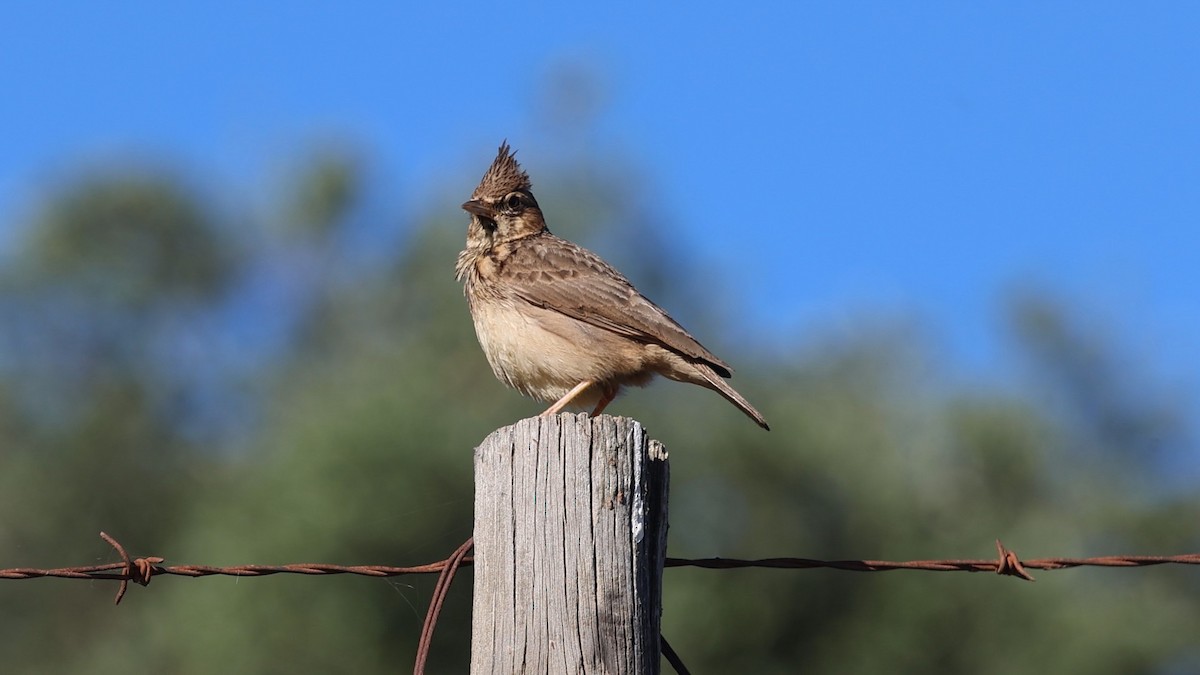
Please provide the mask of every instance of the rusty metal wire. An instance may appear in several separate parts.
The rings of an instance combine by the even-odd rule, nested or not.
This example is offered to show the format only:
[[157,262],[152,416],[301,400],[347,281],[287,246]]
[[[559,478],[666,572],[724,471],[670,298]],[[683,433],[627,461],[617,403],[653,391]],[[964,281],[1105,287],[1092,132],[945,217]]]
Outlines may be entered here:
[[[105,533],[100,534],[117,552],[122,561],[103,565],[45,569],[25,568],[0,569],[0,579],[60,578],[117,580],[122,582],[115,600],[119,604],[129,580],[145,586],[153,577],[167,575],[194,577],[215,576],[255,577],[282,574],[327,575],[348,574],[375,577],[390,577],[414,574],[441,574],[448,569],[471,565],[474,559],[466,554],[466,544],[447,559],[422,565],[403,567],[376,565],[340,565],[317,563],[302,563],[279,565],[245,565],[221,567],[198,565],[163,565],[161,557],[130,557],[120,543]],[[804,558],[771,558],[750,560],[727,558],[706,558],[698,559],[666,558],[665,567],[695,567],[712,569],[761,568],[784,569],[806,569],[823,568],[861,572],[877,572],[899,570],[989,572],[1032,580],[1029,569],[1054,570],[1081,567],[1143,567],[1167,564],[1200,565],[1200,553],[1165,556],[1127,555],[1082,558],[1047,558],[1023,560],[997,540],[998,557],[994,559],[959,559],[904,561],[858,560],[823,560]]]
[[[423,565],[404,567],[376,565],[341,565],[304,563],[280,565],[247,565],[224,567],[193,565],[164,566],[164,558],[153,556],[131,558],[121,544],[103,531],[99,535],[114,548],[122,561],[103,565],[46,569],[24,568],[0,569],[0,579],[62,578],[81,579],[107,579],[120,581],[114,602],[119,605],[131,580],[145,587],[154,576],[169,575],[192,577],[215,576],[255,577],[283,574],[329,575],[344,574],[378,577],[439,573],[438,579],[421,634],[414,671],[414,675],[423,675],[433,633],[449,588],[459,568],[473,564],[473,558],[468,555],[474,542],[469,538],[447,559]],[[1106,556],[1087,558],[1048,558],[1023,560],[997,540],[997,558],[905,561],[853,560],[822,560],[803,558],[773,558],[750,560],[723,558],[688,559],[667,557],[664,567],[696,567],[710,569],[764,568],[777,569],[811,569],[822,568],[861,572],[880,572],[898,570],[988,572],[1034,581],[1027,569],[1054,570],[1081,567],[1143,567],[1167,564],[1200,565],[1200,553],[1165,556]],[[663,638],[661,644],[665,656],[678,673],[685,675],[688,670]]]
[[[340,565],[317,563],[300,563],[280,565],[245,565],[221,567],[198,565],[163,566],[164,559],[156,556],[130,558],[122,545],[106,533],[100,532],[101,537],[116,549],[123,562],[100,565],[45,569],[21,568],[0,569],[0,579],[64,578],[77,579],[105,579],[122,581],[115,599],[116,605],[121,602],[129,580],[146,587],[154,576],[169,575],[191,577],[217,576],[256,577],[280,574],[330,575],[347,574],[375,577],[388,577],[416,574],[440,573],[453,562],[453,558],[423,565],[404,567],[377,565]],[[463,556],[455,565],[470,565],[473,559]]]
[[[206,565],[162,565],[163,558],[155,556],[130,557],[123,546],[107,534],[99,533],[119,554],[122,561],[99,565],[45,569],[22,567],[0,569],[0,579],[35,579],[49,577],[64,579],[109,579],[122,581],[114,602],[120,603],[129,581],[146,586],[152,578],[167,575],[178,577],[268,577],[272,574],[357,574],[363,577],[400,577],[405,574],[444,574],[449,570],[472,565],[474,558],[468,555],[470,539],[445,560],[409,567],[395,567],[383,565],[329,565],[325,563],[291,563],[287,565],[241,565],[229,567],[214,567]],[[1067,569],[1077,567],[1149,567],[1159,565],[1200,565],[1200,553],[1163,556],[1153,555],[1124,555],[1089,557],[1050,557],[1023,560],[997,540],[995,560],[918,560],[901,562],[882,560],[819,560],[803,557],[770,557],[753,560],[725,557],[686,558],[666,557],[665,567],[699,567],[710,569],[766,568],[775,569],[841,569],[848,572],[889,572],[895,569],[915,569],[926,572],[991,572],[1033,581],[1028,569]]]
[[1200,553],[1165,556],[1137,556],[1129,555],[1082,558],[1050,558],[1023,560],[997,540],[998,559],[928,560],[898,562],[871,560],[840,560],[830,561],[801,558],[774,558],[751,560],[720,558],[694,559],[666,558],[665,567],[698,567],[712,569],[757,568],[792,569],[826,568],[862,572],[879,572],[897,570],[991,572],[1034,581],[1027,569],[1054,570],[1081,567],[1143,567],[1167,564],[1200,565]]
[[467,555],[473,546],[473,539],[468,539],[446,560],[419,566],[401,567],[374,565],[347,566],[326,564],[248,565],[225,567],[187,565],[175,566],[163,566],[164,558],[155,556],[131,558],[121,544],[107,533],[101,531],[100,536],[115,549],[123,561],[104,565],[46,569],[22,568],[0,569],[0,579],[25,579],[49,577],[83,579],[109,579],[121,581],[113,603],[119,605],[131,580],[146,587],[152,578],[159,575],[173,575],[195,577],[219,575],[243,577],[253,577],[280,574],[300,574],[317,575],[350,574],[377,577],[388,577],[412,574],[440,573],[422,629],[414,670],[414,675],[423,675],[435,627],[450,586],[457,571],[462,565],[471,565],[474,559]]
[[446,561],[438,579],[422,630],[419,641],[417,654],[414,669],[414,675],[424,675],[425,668],[434,630],[447,593],[457,571],[467,557],[467,553],[473,548],[473,538],[468,538]]

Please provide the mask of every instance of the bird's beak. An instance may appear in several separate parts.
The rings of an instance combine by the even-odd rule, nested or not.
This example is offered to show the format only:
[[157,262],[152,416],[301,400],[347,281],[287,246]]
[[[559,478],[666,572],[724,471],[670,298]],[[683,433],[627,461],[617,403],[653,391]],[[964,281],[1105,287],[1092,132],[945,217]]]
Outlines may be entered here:
[[472,214],[488,220],[494,220],[494,211],[490,206],[479,200],[471,200],[462,204],[461,208]]

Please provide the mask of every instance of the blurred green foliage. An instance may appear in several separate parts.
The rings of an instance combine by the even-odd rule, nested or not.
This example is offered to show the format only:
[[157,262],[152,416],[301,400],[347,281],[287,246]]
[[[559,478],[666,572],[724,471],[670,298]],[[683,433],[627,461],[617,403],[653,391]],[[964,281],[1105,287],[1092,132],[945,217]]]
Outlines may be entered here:
[[[223,564],[306,562],[409,565],[441,559],[471,533],[471,448],[492,430],[541,409],[495,382],[479,350],[451,267],[466,228],[458,194],[435,195],[404,212],[432,214],[404,219],[378,211],[377,186],[356,155],[326,149],[301,162],[274,216],[233,214],[172,173],[125,169],[70,180],[44,201],[0,281],[0,567],[88,565],[115,559],[96,533],[106,529],[137,555],[166,555],[168,563]],[[662,224],[627,175],[565,157],[554,174],[537,180],[553,228],[593,244],[739,369],[737,387],[764,410],[775,431],[763,433],[712,393],[668,383],[626,396],[612,411],[638,417],[673,453],[670,554],[677,556],[888,558],[991,557],[996,536],[1025,557],[1200,550],[1195,491],[1164,488],[1172,468],[1160,450],[1188,446],[1190,429],[1169,399],[1144,382],[1137,359],[1119,359],[1101,335],[1047,297],[1029,293],[1009,308],[1015,348],[1034,374],[1027,388],[957,387],[925,339],[901,327],[865,322],[861,331],[781,346],[768,340],[721,345],[724,316],[703,310],[684,260],[654,263]],[[1194,569],[1044,572],[1033,585],[985,574],[667,570],[663,630],[695,673],[1182,673],[1200,670],[1200,577]],[[257,580],[157,578],[149,591],[134,587],[119,610],[111,607],[112,583],[67,581],[0,582],[0,645],[4,673],[390,673],[410,668],[433,579],[272,577]],[[456,583],[435,640],[430,672],[464,673],[469,653],[469,571]],[[364,239],[402,242],[387,256],[353,244]],[[719,292],[720,280],[707,273],[704,289]]]

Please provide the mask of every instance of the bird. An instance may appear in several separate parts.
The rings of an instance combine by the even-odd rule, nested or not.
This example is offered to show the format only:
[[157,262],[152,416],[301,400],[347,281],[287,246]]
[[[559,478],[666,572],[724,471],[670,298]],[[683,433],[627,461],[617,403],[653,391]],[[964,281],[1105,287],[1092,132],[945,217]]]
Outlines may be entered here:
[[470,198],[461,207],[470,215],[465,246],[456,259],[456,279],[462,283],[478,341],[497,379],[527,396],[552,405],[541,415],[552,416],[569,407],[600,415],[625,386],[644,386],[657,375],[714,390],[768,431],[768,424],[760,412],[724,380],[732,375],[731,367],[707,349],[661,308],[642,295],[626,277],[591,251],[551,233],[532,190],[532,183],[505,140]]

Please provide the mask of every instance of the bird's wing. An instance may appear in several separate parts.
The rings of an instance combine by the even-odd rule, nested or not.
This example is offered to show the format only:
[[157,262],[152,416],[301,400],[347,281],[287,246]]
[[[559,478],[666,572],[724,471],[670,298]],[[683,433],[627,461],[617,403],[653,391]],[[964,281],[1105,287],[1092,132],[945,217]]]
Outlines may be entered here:
[[730,377],[730,367],[704,347],[663,310],[645,297],[619,272],[590,251],[546,232],[521,241],[497,255],[498,271],[509,291],[530,303],[642,342],[658,344],[691,358],[706,362],[724,377]]

